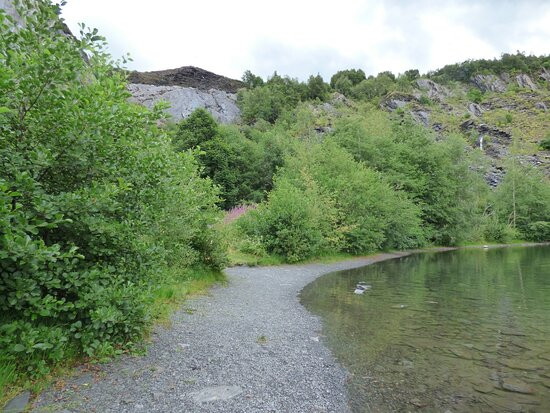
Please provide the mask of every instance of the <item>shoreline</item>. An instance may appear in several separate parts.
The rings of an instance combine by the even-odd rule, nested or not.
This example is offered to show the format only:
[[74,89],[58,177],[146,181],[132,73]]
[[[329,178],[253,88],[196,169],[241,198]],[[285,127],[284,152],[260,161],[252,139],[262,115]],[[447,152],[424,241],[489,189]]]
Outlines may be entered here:
[[[34,412],[58,411],[75,412],[173,412],[186,411],[209,412],[253,412],[276,411],[295,412],[310,411],[349,412],[347,387],[348,371],[338,363],[322,338],[323,321],[301,305],[299,295],[304,287],[319,277],[332,272],[365,266],[418,253],[451,251],[461,248],[444,247],[429,249],[382,253],[330,263],[314,263],[258,267],[241,266],[226,269],[227,286],[213,286],[207,295],[190,298],[172,316],[172,327],[156,326],[145,356],[123,356],[106,364],[98,365],[93,374],[80,367],[61,390],[52,388],[40,395],[34,403]],[[505,246],[526,246],[513,244]]]

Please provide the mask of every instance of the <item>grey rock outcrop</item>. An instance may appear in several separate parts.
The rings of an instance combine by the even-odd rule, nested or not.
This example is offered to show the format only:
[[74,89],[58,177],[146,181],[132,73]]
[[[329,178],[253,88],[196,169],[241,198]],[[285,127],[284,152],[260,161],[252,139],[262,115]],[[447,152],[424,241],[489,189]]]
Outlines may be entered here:
[[484,92],[488,91],[495,92],[505,92],[507,87],[505,82],[501,79],[494,75],[483,75],[479,74],[474,76],[471,80],[474,85]]
[[482,110],[479,104],[475,103],[469,103],[468,108],[469,113],[474,116],[479,117],[483,116],[482,115]]
[[412,102],[417,102],[418,99],[415,96],[397,92],[395,92],[390,94],[381,102],[380,106],[381,108],[393,111],[394,110],[405,107],[408,104]]
[[550,71],[544,68],[543,69],[540,75],[540,78],[550,83]]
[[545,103],[543,102],[539,102],[535,103],[535,108],[545,111],[549,110],[548,109]]
[[132,95],[130,100],[150,108],[157,102],[162,100],[168,102],[171,106],[166,110],[176,122],[188,116],[197,108],[204,108],[210,112],[216,120],[222,123],[232,123],[238,121],[240,117],[240,111],[236,104],[236,94],[229,93],[221,90],[212,89],[205,91],[194,88],[177,86],[159,86],[144,84],[129,84],[128,89]]
[[6,13],[8,15],[12,17],[17,21],[20,22],[20,19],[18,14],[17,13],[13,4],[13,0],[0,0],[0,9],[3,9]]
[[529,76],[525,74],[520,74],[516,76],[516,81],[519,86],[523,88],[526,88],[532,90],[537,90],[538,88]]
[[427,91],[428,96],[430,99],[437,100],[441,101],[442,100],[449,95],[449,91],[444,87],[436,83],[429,79],[422,78],[416,80],[417,87],[422,90]]

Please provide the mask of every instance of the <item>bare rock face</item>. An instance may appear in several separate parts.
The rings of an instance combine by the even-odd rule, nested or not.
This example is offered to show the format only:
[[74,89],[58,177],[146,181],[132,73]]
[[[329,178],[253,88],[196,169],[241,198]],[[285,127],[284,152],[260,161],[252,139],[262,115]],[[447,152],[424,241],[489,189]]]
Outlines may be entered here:
[[544,68],[543,67],[543,71],[540,74],[540,78],[550,83],[550,71]]
[[477,117],[481,117],[483,112],[479,104],[475,103],[469,103],[468,106],[468,110],[470,114]]
[[488,91],[495,92],[505,92],[507,87],[505,82],[501,79],[494,75],[483,75],[479,74],[474,76],[471,80],[474,85],[484,92]]
[[519,86],[523,88],[526,88],[532,90],[537,90],[538,88],[529,76],[525,74],[520,74],[516,76],[516,81]]
[[3,9],[6,13],[8,15],[12,17],[19,23],[20,23],[20,18],[16,11],[14,6],[13,4],[13,0],[0,0],[0,9]]
[[210,112],[216,120],[222,123],[233,123],[239,120],[240,112],[236,104],[236,96],[235,94],[215,89],[210,89],[206,91],[190,87],[172,86],[160,86],[145,84],[128,84],[128,89],[132,95],[131,101],[138,103],[150,108],[157,102],[161,100],[168,102],[171,106],[166,110],[176,122],[189,116],[196,108],[204,108]]
[[431,99],[440,101],[449,95],[449,91],[444,87],[436,83],[429,79],[422,78],[416,80],[417,87],[423,90],[427,91],[428,97]]

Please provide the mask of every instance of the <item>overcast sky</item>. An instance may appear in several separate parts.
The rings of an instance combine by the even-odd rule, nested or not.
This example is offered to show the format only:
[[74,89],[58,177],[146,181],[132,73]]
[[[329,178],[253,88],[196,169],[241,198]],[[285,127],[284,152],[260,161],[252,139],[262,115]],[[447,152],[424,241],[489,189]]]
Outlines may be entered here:
[[73,33],[78,33],[77,23],[82,22],[97,29],[108,39],[112,56],[119,57],[128,52],[134,60],[128,67],[141,71],[166,69],[192,65],[238,79],[246,69],[265,78],[276,70],[280,74],[306,79],[311,74],[320,73],[327,81],[338,69],[361,68],[369,75],[388,70],[398,73],[414,67],[423,72],[468,59],[498,57],[502,53],[520,51],[537,55],[550,53],[550,0],[380,0],[270,0],[155,0],[69,0],[62,14]]

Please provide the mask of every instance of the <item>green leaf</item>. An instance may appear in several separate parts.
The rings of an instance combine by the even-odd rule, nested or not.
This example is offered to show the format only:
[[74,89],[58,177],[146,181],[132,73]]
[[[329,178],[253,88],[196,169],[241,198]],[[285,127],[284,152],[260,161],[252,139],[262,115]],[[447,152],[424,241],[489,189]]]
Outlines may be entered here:
[[25,347],[21,344],[16,344],[13,348],[14,351],[17,352],[21,352],[25,350]]

